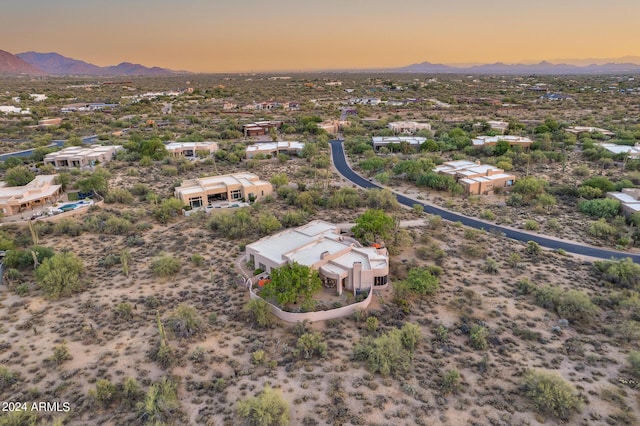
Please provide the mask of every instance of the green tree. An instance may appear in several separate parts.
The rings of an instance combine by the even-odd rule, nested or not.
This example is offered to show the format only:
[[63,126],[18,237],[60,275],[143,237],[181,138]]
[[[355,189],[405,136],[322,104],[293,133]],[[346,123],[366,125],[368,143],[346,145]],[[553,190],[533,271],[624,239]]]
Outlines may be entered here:
[[203,332],[205,328],[204,322],[198,313],[195,308],[187,305],[181,304],[172,312],[167,321],[169,328],[175,336],[181,339],[185,338],[189,338]]
[[108,181],[110,177],[110,173],[105,169],[97,168],[91,175],[85,178],[81,179],[76,182],[76,187],[82,192],[89,193],[93,191],[99,194],[106,194],[108,190]]
[[411,291],[421,295],[432,295],[436,293],[439,287],[439,282],[438,277],[434,275],[430,269],[426,268],[413,268],[408,272],[407,277],[403,282],[408,288]]
[[297,303],[301,297],[303,303],[311,300],[314,294],[322,288],[322,283],[318,271],[296,262],[271,270],[271,282],[265,285],[259,294],[266,299],[275,300],[279,305],[284,306],[291,303]]
[[273,185],[277,188],[284,185],[287,185],[289,181],[288,176],[284,173],[277,173],[279,174],[275,174],[270,180],[270,183]]
[[308,359],[316,355],[319,357],[324,357],[327,349],[327,345],[320,334],[316,333],[304,333],[297,339],[296,345],[295,354],[303,358]]
[[617,200],[605,198],[606,199],[600,199],[586,200],[579,203],[578,207],[579,211],[590,216],[600,218],[606,218],[616,216],[620,209],[620,202]]
[[268,303],[262,299],[252,299],[244,306],[243,311],[249,313],[256,324],[261,327],[268,327],[273,321],[273,315],[270,310],[270,307]]
[[249,398],[238,402],[237,407],[238,414],[245,419],[246,424],[253,426],[285,426],[289,425],[289,406],[286,400],[282,397],[280,393],[272,389],[269,385],[265,385],[264,389],[255,397]]
[[380,209],[369,209],[355,220],[356,225],[351,229],[356,238],[363,239],[370,241],[375,241],[379,239],[387,239],[389,238],[394,227],[394,222],[393,218]]
[[81,278],[84,272],[85,268],[81,259],[71,252],[62,252],[54,255],[50,258],[45,259],[35,272],[36,280],[39,286],[48,297],[57,298],[61,296],[67,296],[83,289],[84,283]]
[[8,186],[23,186],[31,182],[35,178],[35,174],[30,171],[26,166],[19,166],[8,169],[5,173],[4,180]]

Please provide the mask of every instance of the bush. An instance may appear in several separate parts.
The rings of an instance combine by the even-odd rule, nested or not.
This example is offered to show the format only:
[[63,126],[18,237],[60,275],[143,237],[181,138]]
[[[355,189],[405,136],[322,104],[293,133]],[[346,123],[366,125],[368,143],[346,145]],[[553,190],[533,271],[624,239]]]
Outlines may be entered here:
[[413,324],[406,323],[401,329],[395,328],[377,338],[365,337],[358,342],[354,349],[354,359],[365,361],[369,370],[375,373],[379,373],[384,376],[390,375],[395,376],[406,374],[409,371],[413,355],[413,351],[420,337],[419,328]]
[[277,391],[274,390],[267,384],[264,389],[255,397],[239,401],[237,405],[238,414],[245,419],[246,424],[253,426],[287,426],[289,423],[289,408],[288,404]]
[[553,310],[562,318],[564,318],[574,323],[580,322],[587,323],[591,321],[595,315],[597,308],[592,302],[589,296],[585,293],[579,290],[574,290],[565,291],[561,288],[551,287],[547,286],[534,290],[535,303],[545,308]]
[[629,363],[632,370],[632,372],[636,377],[640,377],[640,351],[631,351],[629,354],[627,359]]
[[253,321],[260,327],[267,327],[272,324],[274,319],[273,315],[270,310],[269,304],[262,299],[251,299],[245,306],[243,309],[246,312],[251,316]]
[[436,293],[439,287],[439,281],[436,275],[428,268],[414,268],[409,271],[406,279],[402,281],[407,285],[407,289],[414,293],[421,295],[432,295]]
[[295,356],[308,359],[314,356],[323,357],[326,355],[327,345],[320,334],[316,333],[303,333],[298,339],[296,343],[296,348],[294,351]]
[[537,231],[539,229],[539,225],[536,221],[532,220],[526,220],[524,224],[524,229],[533,231]]
[[204,263],[204,257],[201,255],[197,253],[194,253],[191,257],[191,262],[195,265],[199,267],[201,267]]
[[34,246],[30,249],[20,250],[9,250],[6,254],[4,260],[5,265],[10,268],[23,269],[34,265],[34,261],[33,252],[39,264],[54,256],[54,250],[50,248],[42,246]]
[[601,272],[604,279],[617,286],[631,289],[640,290],[640,265],[634,263],[631,258],[626,258],[621,260],[601,261],[596,261],[595,264],[596,268]]
[[35,272],[36,281],[40,287],[48,297],[55,298],[62,296],[67,296],[83,289],[85,284],[81,279],[85,269],[83,262],[73,252],[64,252],[53,255],[53,257],[45,259]]
[[176,275],[181,269],[181,264],[180,260],[168,255],[162,255],[162,256],[154,260],[151,265],[151,269],[154,276],[159,277],[168,277]]
[[136,404],[139,417],[143,424],[160,424],[173,423],[169,421],[178,414],[180,406],[177,395],[177,384],[172,380],[165,377],[160,381],[152,385],[144,396],[144,400]]
[[64,235],[74,237],[81,235],[83,231],[82,225],[78,223],[74,220],[70,218],[63,218],[53,225],[53,233],[57,235]]
[[117,387],[108,380],[106,379],[101,379],[96,382],[96,388],[90,394],[91,397],[104,408],[105,408],[112,404],[118,397]]
[[168,327],[176,337],[181,339],[185,338],[189,338],[203,332],[205,327],[206,326],[194,307],[184,305],[179,305],[170,316],[167,321]]
[[473,348],[480,350],[484,350],[488,348],[488,337],[489,333],[486,327],[482,326],[478,324],[474,324],[471,328],[470,333],[470,343]]
[[441,389],[443,394],[448,394],[453,393],[458,391],[460,387],[460,375],[459,371],[454,369],[455,370],[449,370],[446,372],[441,384]]
[[30,171],[26,166],[18,166],[11,168],[6,171],[3,179],[7,184],[9,186],[23,186],[29,183],[35,178],[35,174]]
[[583,182],[581,186],[587,186],[600,189],[602,193],[611,192],[615,190],[615,186],[613,182],[605,177],[599,176],[595,176],[588,179]]
[[525,375],[525,381],[524,386],[526,395],[535,406],[538,412],[545,414],[549,414],[561,420],[568,420],[574,412],[580,411],[581,401],[575,394],[574,388],[565,380],[559,375],[555,373],[551,373],[531,371]]
[[113,188],[109,190],[104,199],[106,203],[116,203],[129,205],[133,203],[134,198],[130,191],[124,188]]
[[616,216],[620,209],[620,201],[611,199],[604,198],[606,199],[596,199],[583,201],[578,204],[578,209],[580,212],[596,218],[607,218]]
[[69,351],[66,341],[63,340],[61,343],[53,348],[53,354],[51,358],[51,361],[58,365],[63,363],[65,361],[72,359],[72,357]]

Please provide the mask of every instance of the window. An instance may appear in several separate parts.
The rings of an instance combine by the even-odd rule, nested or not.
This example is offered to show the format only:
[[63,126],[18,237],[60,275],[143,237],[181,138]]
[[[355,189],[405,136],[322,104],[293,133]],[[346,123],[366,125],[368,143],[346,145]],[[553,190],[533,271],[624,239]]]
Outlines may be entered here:
[[202,199],[201,197],[197,197],[195,198],[191,198],[189,199],[189,203],[192,208],[197,208],[202,206]]
[[241,191],[242,190],[234,190],[230,192],[231,199],[235,200],[238,199],[242,198]]
[[386,274],[385,276],[375,277],[374,278],[374,286],[382,286],[386,285],[388,280],[388,276]]

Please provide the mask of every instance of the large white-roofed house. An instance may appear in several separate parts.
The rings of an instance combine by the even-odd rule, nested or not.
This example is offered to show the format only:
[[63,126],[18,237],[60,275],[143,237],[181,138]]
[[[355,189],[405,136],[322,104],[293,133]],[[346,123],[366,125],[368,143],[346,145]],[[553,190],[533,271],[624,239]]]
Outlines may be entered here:
[[288,229],[274,235],[264,238],[246,246],[246,261],[252,263],[257,268],[267,272],[294,262],[317,270],[325,284],[335,284],[338,295],[342,294],[345,289],[356,293],[387,286],[389,269],[388,255],[385,248],[371,247],[363,247],[354,239],[341,235],[338,225],[316,220],[295,229]]

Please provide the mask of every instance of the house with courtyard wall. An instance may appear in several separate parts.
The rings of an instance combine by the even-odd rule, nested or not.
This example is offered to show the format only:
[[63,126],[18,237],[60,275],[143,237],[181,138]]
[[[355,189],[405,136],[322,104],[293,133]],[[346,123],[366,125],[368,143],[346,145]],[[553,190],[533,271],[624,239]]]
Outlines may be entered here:
[[43,206],[47,203],[55,203],[62,194],[62,186],[55,184],[55,179],[57,175],[39,175],[26,185],[14,187],[7,186],[6,182],[0,181],[0,210],[7,216],[13,215],[39,207]]
[[381,147],[398,146],[404,144],[408,144],[413,150],[418,151],[420,148],[421,144],[425,142],[427,138],[415,136],[374,136],[372,139],[372,144],[375,151],[379,151]]
[[273,190],[271,183],[262,180],[256,175],[252,173],[238,173],[232,174],[192,179],[183,181],[181,186],[175,188],[174,194],[176,198],[181,200],[185,205],[195,208],[211,205],[216,202],[225,201],[238,201],[245,200],[249,201],[256,200],[271,194]]
[[512,186],[517,178],[514,175],[507,173],[502,169],[489,165],[463,160],[444,162],[433,170],[438,174],[453,177],[463,188],[466,195],[483,195],[492,194],[497,188],[507,188]]
[[424,123],[412,121],[399,121],[388,123],[387,127],[392,130],[396,134],[413,134],[421,130],[423,130],[431,132],[432,129],[430,123]]
[[523,149],[528,149],[532,145],[533,141],[527,137],[512,135],[500,135],[498,136],[479,136],[473,139],[472,140],[472,146],[479,148],[489,146],[494,146],[501,142],[505,142],[509,144],[510,147],[520,147]]
[[75,167],[77,168],[106,163],[114,159],[118,151],[124,148],[119,145],[112,146],[93,145],[89,146],[74,146],[65,148],[59,151],[50,153],[45,156],[43,160],[44,164],[50,164],[57,168]]
[[281,141],[277,142],[268,142],[249,145],[246,149],[246,158],[251,159],[260,154],[267,156],[275,157],[280,153],[299,156],[305,144],[301,142],[293,141]]
[[335,287],[338,295],[342,294],[345,289],[356,294],[363,291],[386,288],[388,282],[389,260],[386,247],[363,247],[357,240],[341,235],[339,226],[320,220],[316,220],[297,228],[285,230],[247,245],[245,249],[245,260],[257,268],[267,272],[294,262],[317,270],[326,287]]
[[174,157],[195,157],[199,151],[209,155],[217,151],[219,149],[217,142],[207,141],[203,142],[170,142],[165,145],[167,152]]

